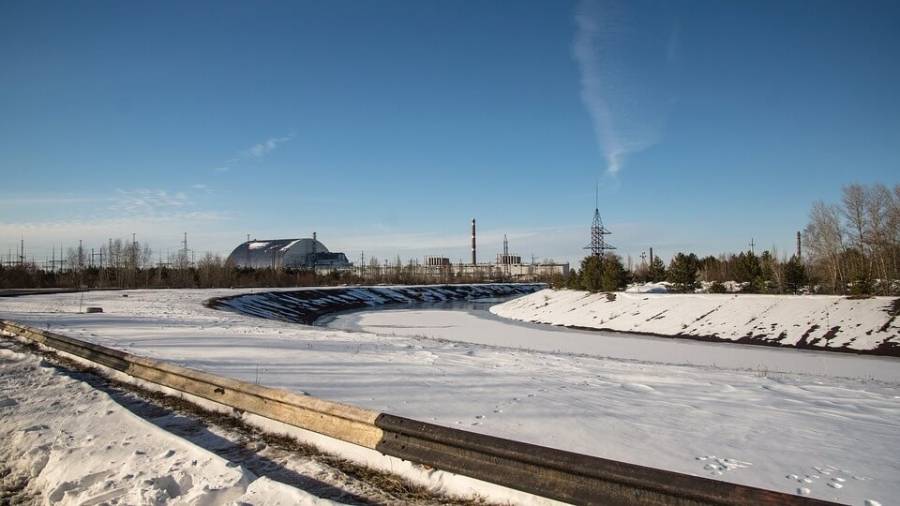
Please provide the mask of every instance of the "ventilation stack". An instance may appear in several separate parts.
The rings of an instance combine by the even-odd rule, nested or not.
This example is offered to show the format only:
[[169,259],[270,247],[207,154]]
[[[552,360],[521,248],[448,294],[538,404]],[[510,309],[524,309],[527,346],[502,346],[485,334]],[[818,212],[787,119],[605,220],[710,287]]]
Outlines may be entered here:
[[473,217],[471,227],[472,236],[471,237],[471,263],[474,267],[476,264],[476,221]]

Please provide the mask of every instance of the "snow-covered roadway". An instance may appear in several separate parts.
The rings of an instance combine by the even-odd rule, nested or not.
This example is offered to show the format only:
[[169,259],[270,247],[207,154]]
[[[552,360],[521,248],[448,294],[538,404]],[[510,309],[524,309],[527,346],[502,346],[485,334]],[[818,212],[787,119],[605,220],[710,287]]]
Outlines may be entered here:
[[[81,294],[64,294],[0,300],[0,316],[128,351],[248,380],[436,423],[644,465],[854,504],[872,500],[887,504],[900,494],[900,391],[895,372],[900,360],[842,355],[848,360],[860,359],[854,374],[798,374],[781,365],[735,369],[674,356],[603,358],[604,353],[533,351],[534,341],[519,339],[524,327],[511,324],[490,345],[393,334],[406,327],[405,333],[433,336],[434,329],[474,324],[470,321],[426,321],[428,311],[411,312],[390,327],[368,326],[374,332],[347,332],[258,319],[201,307],[205,298],[234,292],[219,291],[132,291],[126,299],[116,292],[85,294],[83,305],[103,306],[105,314],[77,314]],[[693,343],[698,357],[714,346],[742,355],[746,347]],[[803,350],[764,350],[805,357]],[[554,334],[564,351],[566,334]]]

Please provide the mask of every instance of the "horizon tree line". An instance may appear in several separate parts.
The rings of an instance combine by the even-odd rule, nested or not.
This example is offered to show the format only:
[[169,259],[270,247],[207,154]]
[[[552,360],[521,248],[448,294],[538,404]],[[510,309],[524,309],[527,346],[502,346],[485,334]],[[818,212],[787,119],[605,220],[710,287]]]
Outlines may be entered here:
[[[112,240],[97,253],[105,261],[91,264],[83,248],[68,248],[56,268],[46,269],[33,262],[24,261],[11,265],[0,264],[0,288],[69,288],[98,289],[121,288],[200,288],[322,286],[374,283],[393,284],[444,284],[501,281],[510,281],[501,268],[492,273],[457,274],[448,269],[436,273],[424,271],[417,260],[409,259],[405,264],[398,255],[394,261],[370,257],[365,264],[354,268],[328,271],[309,268],[288,268],[277,266],[262,268],[239,267],[216,253],[207,252],[194,263],[187,250],[180,250],[165,262],[153,260],[153,251],[149,246],[136,241]],[[555,277],[538,275],[534,281],[552,283]]]

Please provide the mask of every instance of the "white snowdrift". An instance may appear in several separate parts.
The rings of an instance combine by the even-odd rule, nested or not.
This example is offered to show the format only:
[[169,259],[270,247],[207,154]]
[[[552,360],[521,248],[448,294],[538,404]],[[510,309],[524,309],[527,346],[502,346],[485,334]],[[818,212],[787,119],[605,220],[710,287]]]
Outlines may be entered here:
[[671,284],[667,282],[660,282],[656,283],[651,283],[635,284],[629,285],[625,291],[629,293],[668,293],[671,287]]
[[490,311],[499,316],[519,320],[575,327],[738,342],[793,347],[900,355],[900,320],[892,316],[897,299],[890,297],[876,297],[860,299],[838,296],[820,296],[704,294],[603,293],[593,294],[583,291],[547,289],[492,307]]

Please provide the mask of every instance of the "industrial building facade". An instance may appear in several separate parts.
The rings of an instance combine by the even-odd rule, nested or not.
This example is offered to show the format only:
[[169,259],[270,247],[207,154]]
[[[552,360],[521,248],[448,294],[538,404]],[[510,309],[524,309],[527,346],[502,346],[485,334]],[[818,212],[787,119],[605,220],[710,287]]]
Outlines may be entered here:
[[422,264],[412,261],[407,265],[386,264],[356,266],[353,270],[361,279],[374,280],[396,277],[402,273],[418,279],[446,282],[473,281],[527,281],[544,280],[567,276],[570,268],[568,263],[510,263],[506,264],[488,263],[473,264],[460,262],[452,263],[448,257],[428,256]]

